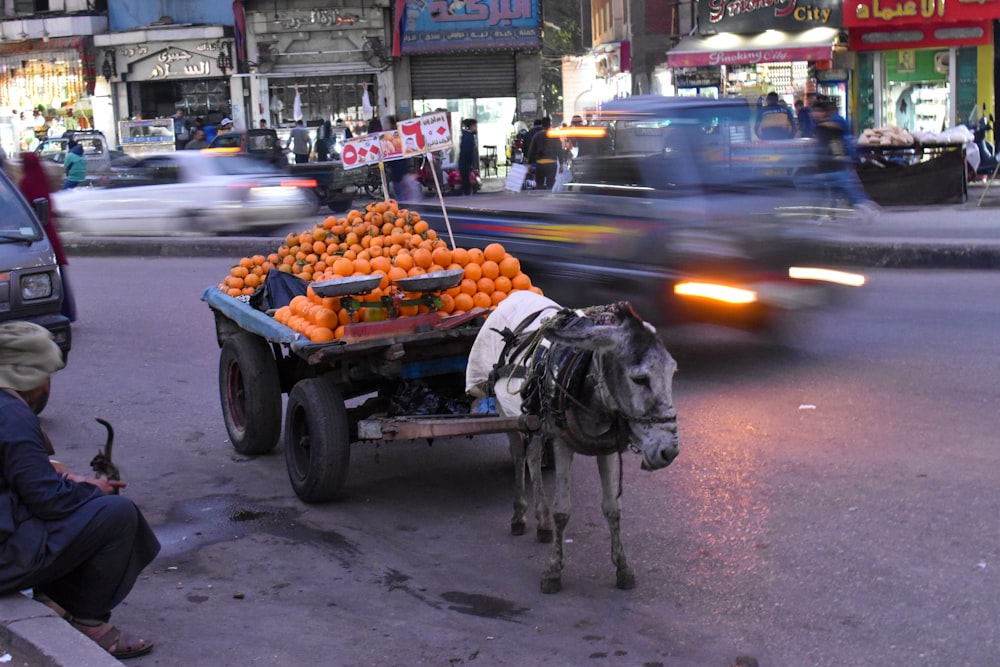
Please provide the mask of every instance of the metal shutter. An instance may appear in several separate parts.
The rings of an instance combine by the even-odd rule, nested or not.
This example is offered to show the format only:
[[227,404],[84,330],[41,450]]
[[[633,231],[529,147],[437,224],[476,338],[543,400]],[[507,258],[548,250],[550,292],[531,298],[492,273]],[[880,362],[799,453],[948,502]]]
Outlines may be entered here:
[[412,56],[410,62],[411,85],[413,99],[515,97],[517,90],[515,53],[467,54],[458,55],[430,55]]

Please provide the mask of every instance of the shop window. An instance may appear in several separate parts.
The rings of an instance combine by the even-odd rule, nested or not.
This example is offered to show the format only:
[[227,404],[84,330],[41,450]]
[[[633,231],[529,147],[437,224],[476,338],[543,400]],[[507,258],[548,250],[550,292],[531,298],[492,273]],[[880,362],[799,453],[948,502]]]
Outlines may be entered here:
[[14,14],[31,14],[39,12],[47,12],[50,10],[49,5],[49,0],[14,0]]

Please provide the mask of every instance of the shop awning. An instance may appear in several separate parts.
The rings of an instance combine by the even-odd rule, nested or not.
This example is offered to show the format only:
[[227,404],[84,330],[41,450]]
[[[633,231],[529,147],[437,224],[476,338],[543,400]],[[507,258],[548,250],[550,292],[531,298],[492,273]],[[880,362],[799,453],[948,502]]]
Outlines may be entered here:
[[770,30],[752,35],[741,35],[726,33],[708,36],[692,36],[683,38],[676,47],[667,52],[669,66],[673,68],[727,65],[741,65],[761,63],[798,61],[827,61],[832,59],[832,54],[839,30],[832,28],[813,28],[802,32],[785,32]]

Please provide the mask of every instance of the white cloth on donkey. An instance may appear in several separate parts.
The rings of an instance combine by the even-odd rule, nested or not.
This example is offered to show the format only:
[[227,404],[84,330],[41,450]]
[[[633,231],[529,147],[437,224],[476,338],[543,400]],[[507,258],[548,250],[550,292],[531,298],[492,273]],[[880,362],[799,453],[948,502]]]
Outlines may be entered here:
[[[506,329],[514,330],[529,316],[544,309],[524,331],[534,330],[545,320],[555,315],[562,308],[555,301],[527,290],[513,293],[501,302],[491,313],[475,339],[469,354],[466,376],[466,392],[473,397],[485,397],[489,389],[489,377],[501,355],[505,342],[500,332]],[[519,378],[505,378],[498,382],[495,390],[499,413],[511,416],[520,415],[521,396],[517,393],[523,381]]]

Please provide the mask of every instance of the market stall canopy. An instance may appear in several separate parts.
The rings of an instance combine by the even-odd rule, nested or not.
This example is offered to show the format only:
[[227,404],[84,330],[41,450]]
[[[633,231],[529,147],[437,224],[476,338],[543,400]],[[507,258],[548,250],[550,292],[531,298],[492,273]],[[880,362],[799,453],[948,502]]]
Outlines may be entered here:
[[699,37],[693,36],[686,37],[667,53],[669,66],[673,68],[799,61],[830,61],[839,32],[836,28],[817,27],[801,32],[788,32],[769,30],[754,35],[742,35],[727,33]]

